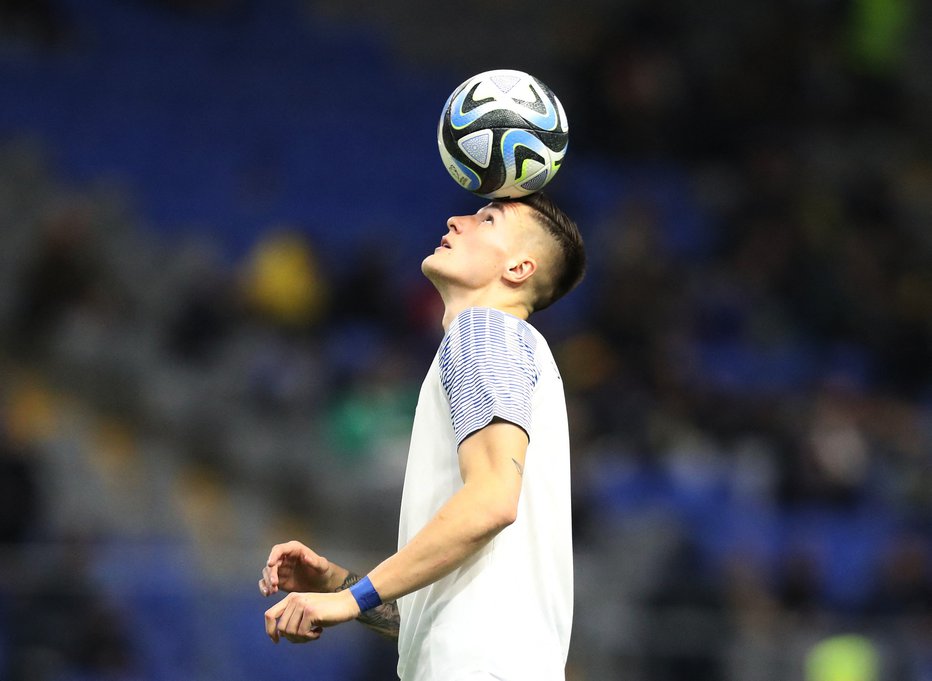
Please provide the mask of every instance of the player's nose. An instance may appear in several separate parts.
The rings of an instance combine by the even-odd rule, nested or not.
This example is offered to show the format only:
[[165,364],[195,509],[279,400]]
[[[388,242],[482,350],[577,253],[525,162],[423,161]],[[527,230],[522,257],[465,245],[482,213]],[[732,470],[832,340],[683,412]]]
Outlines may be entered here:
[[448,230],[458,235],[462,230],[464,225],[463,224],[464,216],[451,216],[447,221]]

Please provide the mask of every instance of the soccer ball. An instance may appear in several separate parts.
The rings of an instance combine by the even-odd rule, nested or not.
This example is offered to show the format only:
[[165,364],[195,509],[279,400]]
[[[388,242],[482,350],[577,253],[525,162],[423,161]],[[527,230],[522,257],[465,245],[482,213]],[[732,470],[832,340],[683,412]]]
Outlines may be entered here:
[[562,105],[552,91],[538,79],[524,72],[515,70],[491,70],[471,77],[454,90],[446,102],[438,127],[438,144],[443,163],[456,182],[469,191],[486,198],[517,198],[540,190],[550,181],[559,169],[566,152],[568,141],[568,125]]

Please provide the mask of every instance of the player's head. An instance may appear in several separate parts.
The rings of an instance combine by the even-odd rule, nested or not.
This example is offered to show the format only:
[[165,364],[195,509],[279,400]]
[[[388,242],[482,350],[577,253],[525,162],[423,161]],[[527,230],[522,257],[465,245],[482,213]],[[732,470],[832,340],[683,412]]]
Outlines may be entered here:
[[546,194],[538,192],[517,200],[531,209],[530,216],[539,228],[543,230],[548,237],[544,242],[546,267],[541,278],[537,283],[538,292],[534,300],[533,311],[539,311],[549,306],[571,291],[583,278],[586,265],[586,256],[582,238],[576,223]]
[[422,269],[442,294],[452,291],[473,295],[477,305],[501,302],[519,305],[529,314],[547,307],[571,290],[582,278],[585,267],[585,254],[580,233],[574,222],[546,195],[537,193],[521,199],[491,202],[472,215],[454,216],[447,221],[448,233],[443,239],[440,247],[422,263]]

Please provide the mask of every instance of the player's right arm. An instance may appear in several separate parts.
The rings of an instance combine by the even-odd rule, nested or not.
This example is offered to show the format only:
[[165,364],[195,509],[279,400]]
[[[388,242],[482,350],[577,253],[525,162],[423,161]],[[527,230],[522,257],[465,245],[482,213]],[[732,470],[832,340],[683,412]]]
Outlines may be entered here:
[[[276,545],[272,549],[258,584],[261,593],[267,597],[279,591],[298,593],[327,593],[345,590],[360,580],[360,576],[316,553],[298,541],[291,541]],[[400,620],[396,603],[391,601],[361,614],[356,620],[382,635],[397,640]]]

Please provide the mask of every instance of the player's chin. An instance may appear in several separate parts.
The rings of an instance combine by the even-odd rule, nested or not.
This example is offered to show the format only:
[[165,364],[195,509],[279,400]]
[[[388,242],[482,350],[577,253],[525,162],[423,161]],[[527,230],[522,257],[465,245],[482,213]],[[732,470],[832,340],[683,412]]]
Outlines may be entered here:
[[421,271],[427,278],[433,280],[441,275],[440,263],[438,261],[439,250],[424,258],[421,264]]

